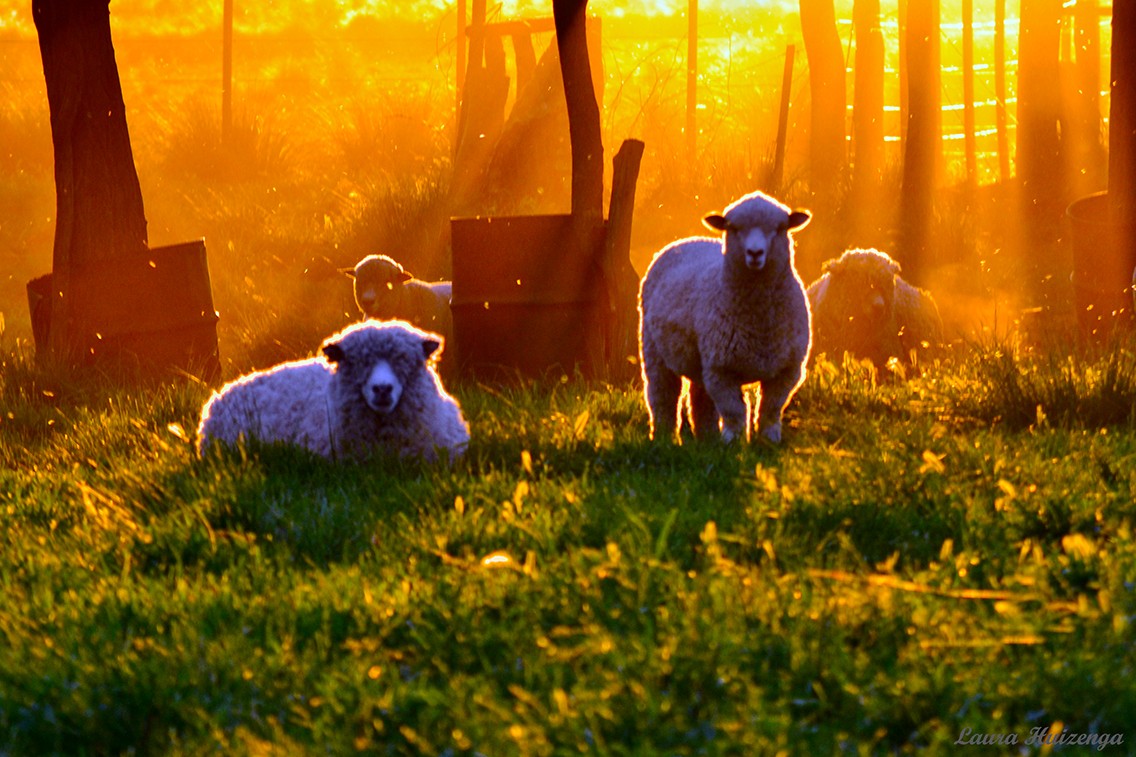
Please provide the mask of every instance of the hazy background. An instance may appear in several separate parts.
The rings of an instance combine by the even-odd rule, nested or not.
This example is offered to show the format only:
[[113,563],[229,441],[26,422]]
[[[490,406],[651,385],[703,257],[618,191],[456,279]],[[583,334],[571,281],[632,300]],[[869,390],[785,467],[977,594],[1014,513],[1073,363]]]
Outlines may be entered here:
[[[226,147],[220,141],[222,3],[186,4],[169,0],[112,0],[111,25],[152,246],[206,238],[226,369],[247,367],[310,351],[327,332],[354,318],[349,281],[335,270],[370,252],[390,253],[421,278],[447,277],[452,140],[455,127],[455,7],[445,2],[235,2],[233,136]],[[701,233],[700,216],[753,189],[773,190],[791,204],[811,206],[815,195],[804,179],[809,117],[808,69],[795,2],[703,1],[700,10],[697,159],[685,155],[686,2],[591,0],[589,13],[602,19],[603,100],[602,129],[610,187],[610,161],[623,138],[645,140],[631,256],[640,273],[658,247],[680,236]],[[933,288],[954,333],[1011,322],[1020,303],[1015,291],[1021,254],[1014,252],[1005,187],[999,185],[993,126],[993,2],[975,0],[975,42],[979,185],[975,193],[957,191],[963,173],[959,3],[944,3],[942,18],[944,168],[942,192],[937,202]],[[24,284],[50,270],[55,208],[51,138],[42,70],[29,2],[0,2],[0,312],[5,340],[31,338]],[[806,282],[819,274],[821,262],[849,246],[892,247],[897,196],[887,194],[872,232],[853,239],[839,204],[798,236],[799,267]],[[900,173],[897,4],[883,1],[887,66],[888,193],[898,193]],[[778,188],[769,185],[786,46],[796,45],[785,180]],[[1007,8],[1008,102],[1012,147],[1017,39],[1017,2]],[[551,3],[489,3],[490,21],[551,15]],[[853,93],[851,0],[837,0],[838,27],[848,62],[848,103]],[[486,204],[462,212],[525,211]],[[1102,18],[1102,48],[1108,51],[1108,16]],[[535,36],[538,57],[553,35]],[[506,45],[508,71],[513,72],[512,48]],[[562,201],[544,197],[541,208]]]

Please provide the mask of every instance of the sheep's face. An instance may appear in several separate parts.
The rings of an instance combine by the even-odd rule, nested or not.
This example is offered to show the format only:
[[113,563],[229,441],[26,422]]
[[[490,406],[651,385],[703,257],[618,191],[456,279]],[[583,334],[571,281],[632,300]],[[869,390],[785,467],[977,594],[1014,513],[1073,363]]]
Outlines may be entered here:
[[349,328],[324,344],[323,354],[334,365],[340,392],[355,393],[373,411],[382,416],[395,412],[407,386],[414,382],[426,368],[427,362],[441,346],[441,337],[418,330],[403,322],[394,321],[381,323],[369,321]]
[[382,306],[399,287],[412,278],[397,262],[387,256],[369,255],[358,262],[354,269],[348,269],[345,273],[354,279],[354,291],[356,302],[362,312],[369,316],[382,315]]
[[711,228],[725,233],[725,254],[739,261],[750,271],[762,271],[775,265],[787,265],[791,257],[791,242],[789,233],[806,225],[811,217],[807,211],[788,212],[776,206],[769,206],[760,214],[738,214],[737,220],[732,220],[730,215],[710,214],[704,218],[704,223]]
[[893,308],[894,290],[894,277],[858,270],[839,271],[832,275],[829,286],[829,296],[832,302],[841,302],[841,316],[854,326],[858,324],[873,327],[882,326],[890,320]]
[[845,253],[837,260],[827,263],[824,268],[829,277],[828,292],[826,298],[839,313],[841,320],[847,321],[850,327],[875,329],[886,325],[892,320],[895,287],[900,268],[898,264],[887,255],[874,250],[852,250]]

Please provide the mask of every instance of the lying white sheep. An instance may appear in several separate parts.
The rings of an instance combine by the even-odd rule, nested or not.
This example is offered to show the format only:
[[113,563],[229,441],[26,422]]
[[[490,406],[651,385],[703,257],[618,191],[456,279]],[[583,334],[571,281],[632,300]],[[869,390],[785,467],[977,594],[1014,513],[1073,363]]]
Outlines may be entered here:
[[452,284],[448,281],[429,283],[416,279],[396,261],[386,255],[367,255],[352,268],[342,271],[354,279],[354,292],[357,305],[365,317],[383,320],[396,319],[405,320],[418,327],[440,333],[446,341],[451,339],[453,331],[451,308]]
[[813,315],[814,354],[827,353],[829,357],[838,360],[846,352],[860,359],[868,359],[882,372],[892,357],[909,364],[915,364],[917,354],[938,346],[942,341],[942,324],[936,304],[929,293],[913,286],[900,277],[900,265],[886,253],[873,249],[852,249],[823,264],[823,273],[807,290]]
[[722,439],[748,438],[752,425],[751,410],[741,387],[757,382],[762,390],[757,420],[760,435],[779,443],[783,409],[803,380],[810,343],[809,308],[802,283],[794,267],[791,231],[804,227],[812,217],[807,211],[791,209],[759,191],[736,200],[723,213],[705,216],[705,225],[724,233],[721,239],[695,237],[674,242],[656,255],[643,279],[640,291],[640,357],[653,438],[673,438],[677,426],[683,377],[689,379],[691,423],[696,436],[704,439],[718,432],[720,418]]
[[463,453],[470,436],[457,401],[444,390],[431,362],[442,345],[442,338],[399,321],[365,321],[353,325],[324,341],[321,357],[286,363],[236,379],[211,396],[203,409],[198,432],[199,454],[204,455],[214,443],[237,444],[241,437],[296,444],[324,456],[364,458],[377,453],[433,459],[443,450],[452,459]]

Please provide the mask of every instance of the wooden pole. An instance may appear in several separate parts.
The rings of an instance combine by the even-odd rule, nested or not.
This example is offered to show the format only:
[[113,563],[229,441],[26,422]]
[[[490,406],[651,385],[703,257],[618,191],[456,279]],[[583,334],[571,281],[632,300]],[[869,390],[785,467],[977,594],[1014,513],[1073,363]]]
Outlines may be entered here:
[[455,124],[457,120],[457,115],[460,110],[462,95],[465,81],[466,71],[466,0],[457,0],[455,45],[456,53]]
[[698,63],[697,59],[698,47],[698,0],[688,0],[688,36],[686,98],[686,144],[688,160],[692,161],[696,158],[697,141],[696,120]]
[[222,63],[222,103],[221,136],[222,145],[228,145],[231,139],[232,121],[232,70],[233,36],[233,0],[224,0],[223,7],[223,40]]
[[612,188],[602,268],[608,294],[607,335],[607,353],[608,375],[613,380],[629,380],[639,374],[633,361],[638,352],[638,319],[637,302],[639,278],[630,262],[632,224],[637,181],[645,143],[638,140],[625,140],[613,160]]
[[1006,101],[1006,73],[1005,26],[1006,0],[995,0],[995,28],[994,51],[997,147],[999,159],[999,177],[1001,182],[1007,182],[1011,178]]
[[974,94],[974,23],[973,0],[962,0],[962,33],[964,124],[966,179],[968,187],[973,188],[977,181],[977,157]]
[[[477,97],[476,86],[471,86],[470,79],[477,83],[484,79],[476,75],[483,67],[484,37],[484,29],[486,17],[486,0],[472,0],[470,28],[468,32],[468,49],[467,58],[469,65],[463,67],[461,76],[462,82],[458,92],[459,97],[456,137],[454,143],[455,162],[469,148],[468,143],[471,138],[467,133],[470,119],[470,99]],[[463,23],[462,31],[463,39],[466,32]],[[464,3],[462,9],[464,17]]]
[[784,176],[784,166],[787,136],[789,112],[795,53],[795,45],[790,44],[786,48],[776,144],[772,181],[772,187],[776,190],[780,190]]

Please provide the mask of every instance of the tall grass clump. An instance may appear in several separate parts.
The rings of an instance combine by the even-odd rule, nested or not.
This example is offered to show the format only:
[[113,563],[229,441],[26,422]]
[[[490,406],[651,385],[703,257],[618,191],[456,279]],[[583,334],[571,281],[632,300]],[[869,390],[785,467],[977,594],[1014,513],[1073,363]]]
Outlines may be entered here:
[[1116,339],[1104,346],[1056,347],[1044,350],[1027,351],[1006,340],[973,344],[962,371],[967,387],[954,393],[954,404],[959,414],[1015,428],[1051,425],[1068,428],[1099,428],[1130,425],[1136,420],[1136,353],[1130,340]]

